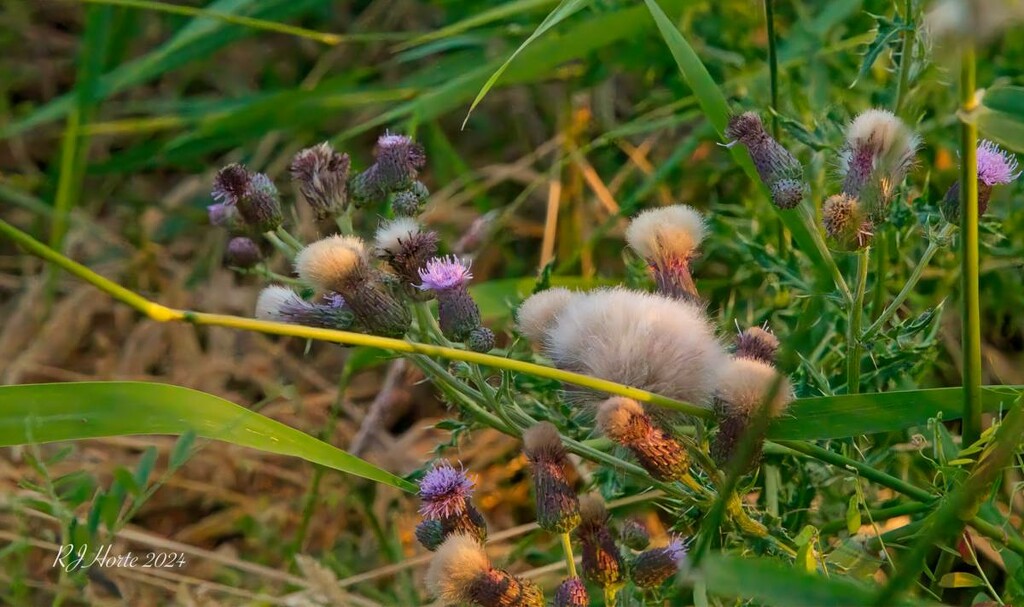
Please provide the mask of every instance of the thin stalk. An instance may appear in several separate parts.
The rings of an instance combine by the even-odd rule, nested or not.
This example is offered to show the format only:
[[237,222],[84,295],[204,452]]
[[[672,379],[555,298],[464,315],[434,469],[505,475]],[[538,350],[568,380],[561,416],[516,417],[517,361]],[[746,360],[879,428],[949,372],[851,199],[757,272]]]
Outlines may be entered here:
[[276,234],[268,231],[269,232],[264,233],[264,237],[283,255],[290,260],[293,260],[298,250],[294,248],[285,242]]
[[858,394],[860,390],[861,360],[863,356],[861,334],[861,325],[863,314],[863,306],[867,280],[870,252],[870,247],[866,247],[858,253],[857,262],[857,279],[855,293],[849,310],[847,340],[847,394]]
[[846,302],[852,302],[853,296],[843,276],[830,252],[811,209],[806,205],[799,205],[799,212],[811,235],[813,241],[820,254],[826,261],[827,268],[833,279],[835,285]]
[[961,60],[960,94],[961,108],[961,151],[960,202],[961,212],[962,342],[963,358],[962,381],[964,388],[964,408],[962,438],[965,447],[973,444],[980,437],[982,421],[981,382],[982,373],[980,304],[979,293],[979,221],[977,163],[976,151],[978,135],[976,125],[968,116],[977,108],[975,64],[975,54],[973,44],[967,41]]
[[335,222],[341,234],[346,235],[354,234],[354,229],[352,219],[352,211],[350,207],[346,207],[343,212],[335,217]]
[[568,532],[560,534],[561,541],[566,562],[570,578],[571,577],[578,577],[576,567],[574,554],[569,533]]
[[764,0],[764,6],[767,35],[767,46],[769,70],[770,92],[770,105],[772,112],[772,128],[773,136],[777,141],[779,138],[779,126],[777,117],[778,105],[778,63],[776,45],[776,39],[774,19],[774,0]]
[[605,587],[603,590],[605,606],[608,607],[616,607],[617,589],[612,587]]
[[[916,514],[930,510],[934,506],[930,503],[914,502],[909,502],[904,504],[873,510],[867,510],[867,517],[875,523],[906,515]],[[848,523],[844,520],[835,520],[822,525],[819,532],[823,535],[834,533],[846,529]]]
[[296,238],[282,226],[278,226],[275,232],[281,239],[297,252],[302,250],[306,245]]
[[896,97],[893,108],[893,114],[899,115],[906,97],[909,81],[910,70],[913,62],[914,45],[916,40],[916,29],[911,22],[913,11],[913,0],[905,0],[904,10],[905,14],[906,28],[903,33],[900,60],[900,69],[897,84]]
[[924,253],[910,274],[901,290],[894,299],[862,335],[862,341],[867,341],[874,337],[885,323],[890,319],[913,291],[930,261],[952,234],[955,228],[952,224],[947,224],[929,244]]

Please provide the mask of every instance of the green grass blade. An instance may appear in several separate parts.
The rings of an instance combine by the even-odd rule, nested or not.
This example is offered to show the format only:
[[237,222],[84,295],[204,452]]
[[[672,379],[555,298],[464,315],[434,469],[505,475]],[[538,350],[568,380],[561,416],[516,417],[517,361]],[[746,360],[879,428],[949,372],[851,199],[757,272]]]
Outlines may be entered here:
[[556,0],[514,0],[486,10],[481,11],[461,20],[436,30],[420,36],[396,46],[395,51],[399,52],[434,41],[455,36],[474,28],[553,4]]
[[[721,91],[692,47],[676,26],[668,17],[656,0],[644,0],[684,79],[690,87],[707,119],[723,139],[730,114],[729,106]],[[837,286],[842,290],[845,285],[841,281],[836,266],[819,233],[813,232],[801,218],[801,211],[789,212],[776,209],[785,225],[790,231],[803,252],[809,257],[822,285],[832,278],[836,278]],[[737,162],[767,198],[767,192],[744,146],[732,146],[729,150]]]
[[977,124],[979,129],[984,136],[1007,148],[1024,154],[1024,87],[1016,86],[997,86],[987,91],[982,99],[982,105],[977,111]]
[[[845,607],[865,606],[871,604],[872,594],[868,587],[839,576],[825,577],[804,572],[787,563],[761,558],[742,558],[721,554],[712,554],[705,559],[699,569],[691,574],[694,579],[705,582],[709,594],[755,600],[758,605],[769,607],[820,607],[824,605],[841,605]],[[899,601],[893,605],[905,605],[914,603]]]
[[407,491],[416,491],[414,485],[363,460],[286,425],[215,396],[179,386],[140,382],[82,382],[4,386],[0,386],[0,446],[7,446],[112,436],[147,434],[183,434],[191,431],[200,436],[277,454],[292,456]]
[[[768,435],[772,439],[807,440],[820,440],[900,430],[926,423],[928,419],[941,415],[944,420],[959,419],[962,415],[962,388],[939,388],[864,394],[807,398],[799,399],[792,404],[784,417],[778,420],[770,429]],[[1024,388],[1024,386],[989,386],[982,389],[982,405],[985,412],[995,412],[1008,407]]]
[[463,123],[463,128],[473,111],[520,53],[543,34],[583,8],[589,0],[562,0],[558,6],[547,16],[537,28],[505,61],[490,77],[484,84],[474,99]]

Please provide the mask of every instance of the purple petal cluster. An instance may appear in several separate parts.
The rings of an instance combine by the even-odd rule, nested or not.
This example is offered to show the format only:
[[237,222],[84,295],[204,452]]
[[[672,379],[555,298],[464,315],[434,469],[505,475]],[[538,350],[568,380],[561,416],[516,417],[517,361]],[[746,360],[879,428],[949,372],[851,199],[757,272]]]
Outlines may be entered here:
[[982,140],[977,147],[977,160],[978,180],[989,186],[1006,184],[1020,177],[1020,171],[1014,173],[1018,166],[1016,158],[1011,154],[1004,151],[991,141]]
[[423,290],[442,291],[465,286],[473,277],[468,265],[464,263],[455,256],[439,257],[428,260],[425,267],[419,270],[419,275],[422,284],[417,287]]
[[445,461],[434,466],[422,479],[419,486],[419,494],[423,502],[419,510],[420,514],[429,519],[442,519],[460,514],[465,508],[466,500],[472,495],[474,483],[462,470],[458,470]]

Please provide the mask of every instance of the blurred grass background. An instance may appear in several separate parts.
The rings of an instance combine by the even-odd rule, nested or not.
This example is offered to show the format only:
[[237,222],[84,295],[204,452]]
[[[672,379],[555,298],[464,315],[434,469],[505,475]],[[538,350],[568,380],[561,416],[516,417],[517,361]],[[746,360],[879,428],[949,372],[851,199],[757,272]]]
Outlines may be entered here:
[[[722,327],[767,323],[804,358],[793,371],[803,397],[842,391],[842,319],[833,318],[804,256],[796,254],[776,215],[714,137],[642,3],[596,0],[524,49],[466,121],[468,109],[482,86],[558,3],[551,0],[475,1],[220,0],[172,5],[131,0],[12,0],[0,6],[0,188],[2,216],[118,281],[170,306],[250,315],[259,281],[222,268],[223,232],[206,226],[212,173],[228,162],[243,162],[286,185],[288,160],[302,147],[327,139],[366,167],[375,137],[386,129],[413,135],[427,147],[431,204],[424,219],[453,243],[466,238],[478,282],[486,282],[485,314],[499,325],[542,267],[575,280],[644,279],[635,264],[621,254],[624,219],[644,207],[682,201],[710,214],[713,229],[696,272]],[[389,379],[377,355],[267,339],[220,329],[159,325],[114,304],[89,287],[59,276],[0,241],[0,379],[5,383],[119,378],[159,380],[213,392],[317,435],[337,416],[331,442],[347,448],[362,431],[367,459],[399,473],[414,471],[448,435],[429,424],[444,413],[427,386],[404,383],[399,405],[381,426],[365,429],[366,411]],[[209,443],[143,505],[118,542],[189,549],[190,565],[170,575],[126,574],[115,583],[130,604],[282,603],[292,593],[298,605],[339,578],[362,599],[332,597],[337,604],[419,605],[410,500],[351,478],[323,475],[307,530],[302,528],[313,472],[308,465]],[[776,1],[781,139],[811,168],[815,203],[823,200],[847,119],[869,106],[893,106],[900,6],[883,0],[817,2]],[[956,177],[955,78],[919,44],[902,113],[927,142],[908,189],[876,248],[885,280],[867,287],[875,310],[900,286],[940,222],[936,204]],[[876,388],[959,385],[958,279],[954,249],[944,246],[928,268],[902,319],[873,350],[865,374]],[[997,190],[982,226],[982,294],[986,383],[1024,384],[1024,257],[1022,191],[1019,184]],[[662,1],[736,109],[755,109],[767,117],[770,95],[762,4],[750,0]],[[0,458],[3,601],[44,604],[60,584],[44,557],[55,536],[45,503],[22,481],[42,475],[31,454],[13,451]],[[530,519],[529,493],[515,443],[480,431],[458,454],[480,477],[482,505],[494,529],[512,529]],[[82,469],[103,483],[136,464],[150,439],[120,438],[84,442],[47,468],[55,478]],[[978,82],[1024,84],[1024,37],[1009,35],[981,54]],[[539,575],[552,559],[538,538],[519,533],[504,546]],[[287,207],[307,239],[320,232],[305,210]],[[89,581],[90,600],[113,600],[108,579]],[[156,439],[161,458],[168,457],[175,441]],[[291,562],[296,550],[316,556],[316,562]],[[839,265],[849,277],[854,260],[839,253]],[[374,212],[362,214],[365,231],[376,227]]]

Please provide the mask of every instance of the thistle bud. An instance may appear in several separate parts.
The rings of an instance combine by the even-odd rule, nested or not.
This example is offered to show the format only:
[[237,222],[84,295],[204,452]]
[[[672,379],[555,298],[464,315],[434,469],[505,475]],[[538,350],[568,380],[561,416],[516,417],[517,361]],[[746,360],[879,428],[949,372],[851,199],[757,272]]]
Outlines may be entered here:
[[566,476],[566,469],[568,465],[567,455],[556,427],[548,422],[542,422],[526,430],[523,436],[524,451],[533,473],[537,507],[537,522],[541,528],[554,533],[566,533],[575,528],[580,522],[579,501]]
[[380,226],[376,234],[375,242],[378,253],[407,285],[417,284],[419,280],[419,271],[425,267],[427,262],[436,255],[438,246],[438,234],[433,231],[423,231],[418,223],[414,219],[403,217],[388,222]]
[[757,327],[749,327],[738,334],[736,341],[736,348],[735,357],[740,358],[747,358],[760,361],[774,366],[780,344],[778,338],[765,328]]
[[224,229],[231,233],[240,233],[245,232],[247,227],[244,221],[241,217],[236,206],[232,204],[228,204],[221,202],[207,206],[208,216],[210,224]]
[[604,588],[617,589],[623,585],[625,567],[621,556],[607,525],[608,514],[603,502],[598,496],[586,495],[580,501],[581,521],[576,533],[582,545],[581,566],[584,578]]
[[563,581],[556,589],[554,598],[553,607],[589,607],[590,603],[588,594],[585,586],[581,579],[577,577],[571,577]]
[[691,261],[697,256],[698,248],[706,232],[703,217],[689,206],[677,205],[645,211],[632,220],[626,232],[626,243],[646,260],[652,272],[659,291],[666,295],[687,301],[695,301],[699,299],[690,269]]
[[689,472],[689,457],[684,447],[662,429],[654,424],[650,417],[637,401],[624,397],[612,397],[601,403],[597,416],[597,426],[612,441],[630,450],[638,460],[641,466],[656,479],[664,481],[681,479]]
[[862,113],[847,127],[846,143],[840,159],[840,174],[843,179],[843,193],[860,201],[874,224],[884,221],[889,203],[913,162],[921,139],[892,113],[884,110],[871,109]]
[[431,593],[447,605],[468,603],[478,607],[544,607],[543,594],[533,582],[516,577],[502,570],[493,568],[481,545],[472,538],[461,534],[457,534],[448,538],[437,550],[427,572],[426,584]]
[[429,191],[423,183],[415,180],[410,188],[393,193],[390,198],[392,210],[396,216],[412,217],[417,215],[421,212],[423,205],[429,196]]
[[495,336],[492,330],[484,326],[480,326],[472,330],[469,337],[466,342],[467,347],[472,351],[484,353],[488,352],[495,347]]
[[347,154],[336,152],[326,141],[318,145],[302,150],[295,155],[290,166],[290,173],[300,198],[313,209],[319,219],[334,216],[343,211],[347,203],[347,184],[350,166],[350,160]]
[[639,554],[634,558],[631,569],[631,577],[636,586],[643,589],[649,589],[659,586],[676,574],[686,554],[685,544],[679,539],[673,539],[667,546],[648,550]]
[[[771,364],[752,358],[733,358],[726,366],[721,377],[714,408],[719,420],[719,430],[711,445],[711,455],[719,465],[724,465],[731,459],[740,440],[761,408],[767,406],[767,415],[772,418],[780,416],[793,400],[792,388],[787,378],[781,375]],[[753,437],[757,445],[751,464],[759,462],[764,435]]]
[[257,244],[251,239],[247,237],[234,237],[228,242],[225,254],[226,261],[229,265],[245,269],[251,268],[257,265],[262,259],[262,254]]
[[[978,215],[983,215],[987,209],[993,187],[997,185],[1007,184],[1015,180],[1020,176],[1020,172],[1014,173],[1018,166],[1016,158],[1011,154],[1004,151],[995,144],[985,139],[978,143],[977,153]],[[961,185],[958,180],[948,190],[940,206],[943,217],[950,223],[959,226],[960,216],[960,193]]]
[[630,549],[639,551],[647,548],[650,542],[650,535],[645,525],[638,520],[631,518],[623,522],[620,532],[620,540]]
[[724,134],[735,143],[739,142],[746,146],[762,181],[769,188],[774,205],[783,209],[793,209],[802,199],[808,188],[803,176],[802,166],[797,159],[767,132],[759,116],[753,112],[748,112],[731,117]]
[[394,192],[413,188],[415,193],[420,193],[425,189],[414,185],[418,172],[425,164],[426,158],[422,147],[411,139],[402,135],[385,134],[379,138],[375,152],[375,162],[352,180],[352,192],[358,203],[363,203],[384,198]]
[[295,260],[296,271],[303,280],[322,289],[336,292],[342,295],[361,325],[372,333],[392,337],[399,337],[405,334],[411,326],[411,315],[409,310],[385,285],[380,271],[371,265],[361,239],[350,236],[333,236],[312,243],[300,251]]
[[451,340],[463,342],[469,338],[473,330],[481,326],[481,321],[479,309],[469,293],[467,286],[472,277],[469,267],[454,256],[436,257],[430,260],[418,272],[421,283],[419,289],[433,291],[438,300],[438,318],[440,327],[444,336]]
[[826,233],[836,246],[843,250],[851,251],[860,249],[868,245],[873,235],[873,225],[867,218],[858,200],[847,194],[836,194],[827,199],[822,207],[823,223]]
[[428,550],[432,552],[437,550],[447,537],[443,525],[440,520],[429,519],[421,521],[416,527],[415,535],[420,544]]
[[256,305],[256,318],[266,320],[323,328],[345,330],[352,327],[355,317],[343,299],[332,297],[325,299],[323,303],[309,303],[289,288],[273,284],[263,289],[258,297]]
[[283,215],[278,191],[270,179],[262,173],[251,174],[248,191],[238,199],[236,205],[241,216],[248,226],[261,233],[274,231],[282,225]]

